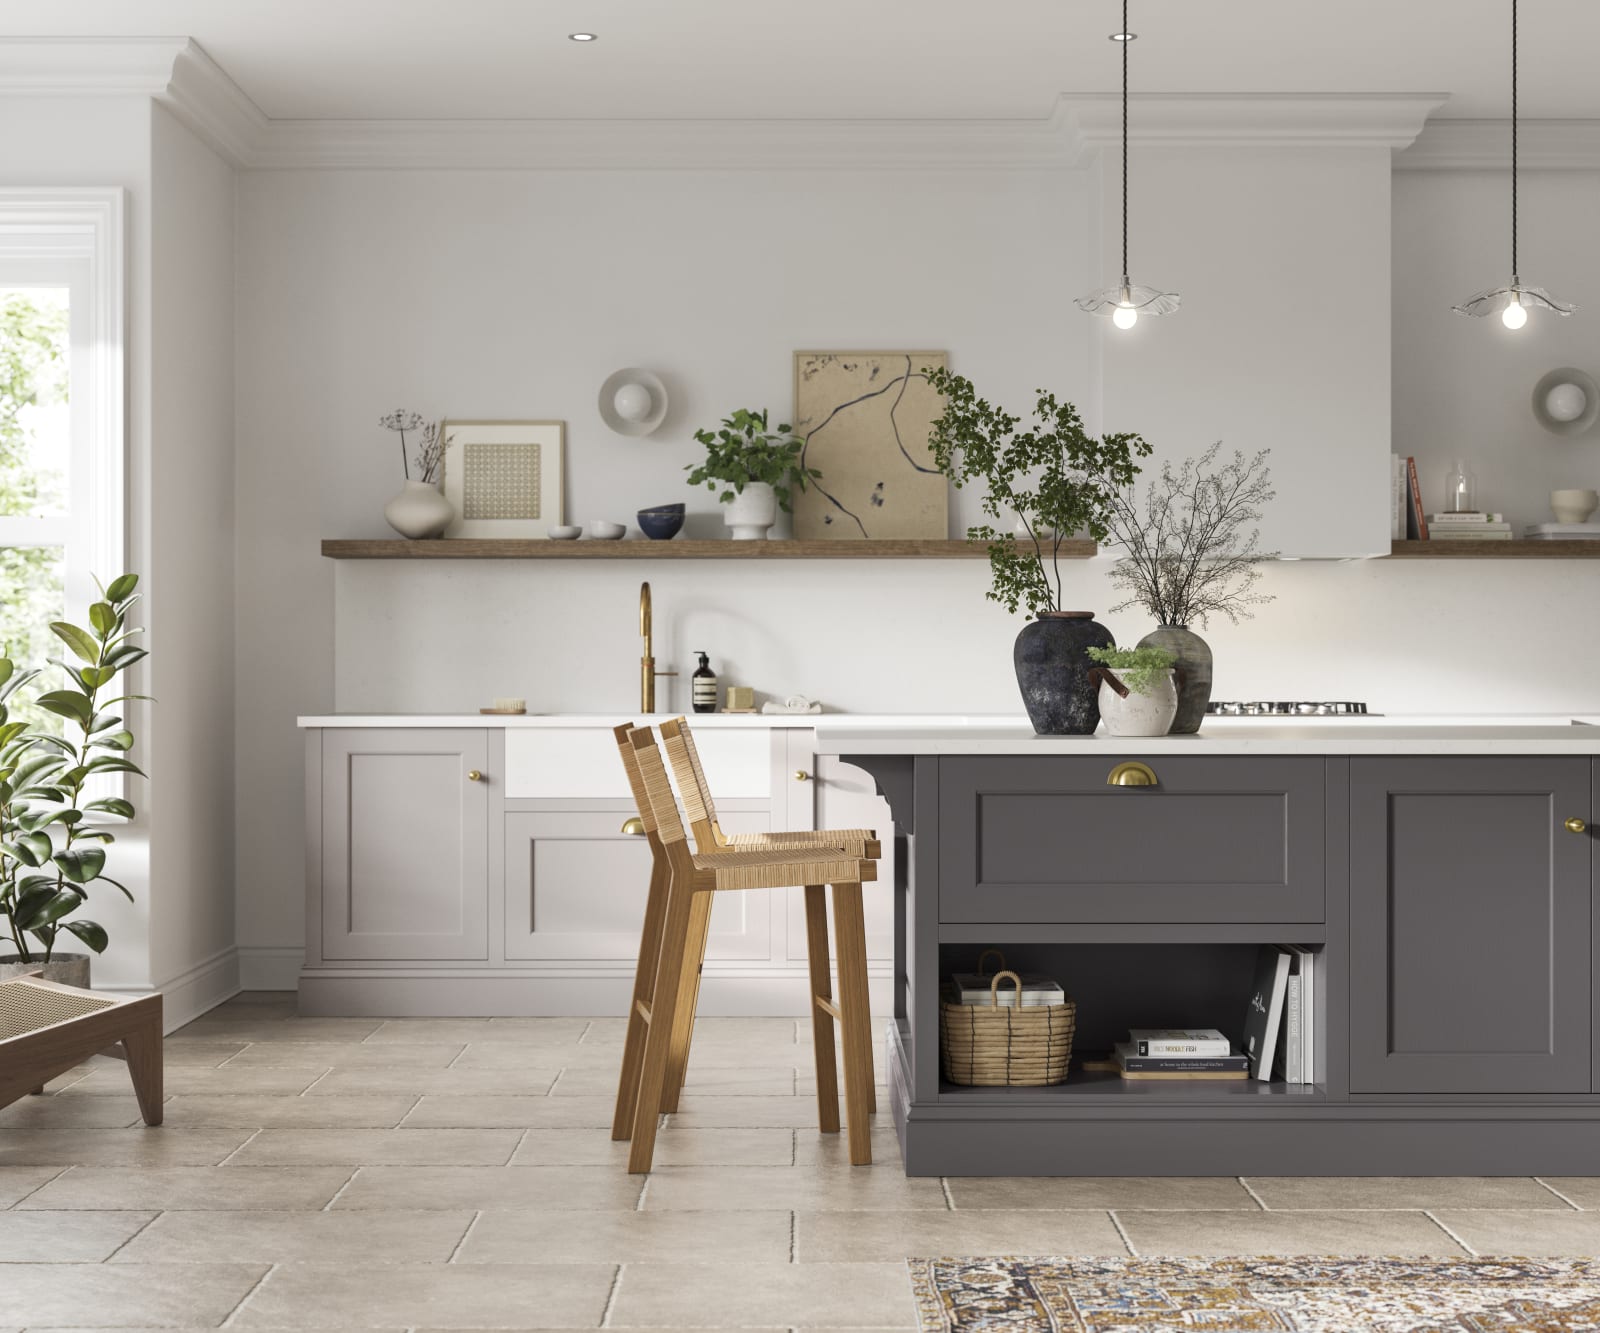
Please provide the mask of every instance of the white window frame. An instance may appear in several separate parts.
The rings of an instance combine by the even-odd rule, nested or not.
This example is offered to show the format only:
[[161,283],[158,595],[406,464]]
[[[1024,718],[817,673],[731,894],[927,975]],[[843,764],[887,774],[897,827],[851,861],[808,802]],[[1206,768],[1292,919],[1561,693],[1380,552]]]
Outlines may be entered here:
[[72,454],[69,481],[69,519],[0,518],[0,545],[62,545],[65,549],[64,587],[68,619],[80,620],[96,594],[90,574],[109,580],[127,569],[126,522],[127,429],[126,418],[125,191],[120,188],[66,187],[58,188],[0,188],[0,286],[8,269],[38,283],[71,288],[70,362]]

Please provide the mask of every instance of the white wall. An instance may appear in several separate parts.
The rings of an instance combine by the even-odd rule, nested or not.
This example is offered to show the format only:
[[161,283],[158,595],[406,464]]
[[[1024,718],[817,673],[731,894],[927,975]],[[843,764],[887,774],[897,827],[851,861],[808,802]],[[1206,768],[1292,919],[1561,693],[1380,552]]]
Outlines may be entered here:
[[161,106],[152,104],[152,414],[150,490],[151,560],[147,570],[151,692],[156,698],[149,753],[152,844],[151,965],[154,983],[166,991],[171,1010],[204,1009],[236,987],[234,891],[234,413],[234,181],[232,168]]

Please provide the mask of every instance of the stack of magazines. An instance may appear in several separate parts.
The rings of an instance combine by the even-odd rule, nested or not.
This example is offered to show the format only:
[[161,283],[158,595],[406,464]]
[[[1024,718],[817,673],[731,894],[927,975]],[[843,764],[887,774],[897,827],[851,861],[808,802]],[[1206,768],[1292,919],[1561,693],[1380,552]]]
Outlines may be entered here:
[[1199,1029],[1132,1029],[1128,1041],[1116,1044],[1114,1058],[1124,1080],[1228,1080],[1249,1078],[1250,1062],[1248,1056],[1235,1052],[1227,1037],[1216,1028]]
[[[959,995],[958,1003],[966,1005],[989,1005],[996,996],[1001,1007],[1012,1007],[1018,1004],[1018,991],[1007,978],[992,992],[995,974],[956,973],[951,976],[952,987]],[[1064,1004],[1065,1000],[1064,988],[1050,977],[1032,973],[1021,973],[1021,1007],[1035,1007]]]

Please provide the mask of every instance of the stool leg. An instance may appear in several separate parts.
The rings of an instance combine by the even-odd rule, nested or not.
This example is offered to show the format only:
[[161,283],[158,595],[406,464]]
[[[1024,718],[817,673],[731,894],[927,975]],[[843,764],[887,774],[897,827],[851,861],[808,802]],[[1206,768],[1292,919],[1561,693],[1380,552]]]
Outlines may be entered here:
[[650,837],[653,863],[626,1032],[611,1135],[613,1140],[628,1140],[632,1131],[649,1020],[644,1016],[651,1003],[658,966],[662,932],[667,903],[668,874],[652,833]]
[[832,1001],[826,900],[824,885],[807,885],[804,889],[811,1012],[818,1105],[819,1126],[822,1133],[837,1133],[840,1127],[833,1015],[817,1001]]
[[661,1111],[675,1113],[686,1075],[686,1067],[691,1045],[712,906],[712,894],[698,894],[691,907],[688,951],[675,1011]]
[[836,948],[839,961],[839,977],[850,1163],[862,1166],[871,1162],[869,1104],[873,1097],[874,1077],[865,945],[864,911],[860,883],[833,885]]
[[647,1173],[651,1167],[670,1050],[673,1021],[689,946],[689,931],[694,894],[688,884],[671,883],[651,1009],[652,1017],[647,1034],[635,1115],[629,1162],[629,1173]]
[[148,1022],[126,1036],[123,1041],[129,1071],[143,1120],[149,1126],[159,1126],[163,1119],[163,1068],[160,1014],[158,1009],[152,1013]]

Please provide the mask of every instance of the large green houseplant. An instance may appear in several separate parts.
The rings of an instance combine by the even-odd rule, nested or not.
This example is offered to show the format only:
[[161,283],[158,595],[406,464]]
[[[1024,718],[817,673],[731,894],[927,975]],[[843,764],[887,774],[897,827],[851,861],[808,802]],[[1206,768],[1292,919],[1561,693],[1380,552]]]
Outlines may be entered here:
[[801,458],[805,441],[786,423],[770,429],[768,411],[739,409],[723,420],[718,430],[701,429],[693,437],[706,448],[706,458],[698,464],[687,465],[689,484],[720,491],[720,503],[730,506],[724,518],[734,539],[761,539],[776,520],[776,509],[791,512],[791,490],[804,490],[809,482],[823,474],[805,466]]
[[18,689],[40,678],[41,669],[20,670],[9,658],[0,657],[0,949],[9,942],[10,955],[0,955],[0,965],[55,965],[62,976],[77,979],[77,969],[60,969],[65,957],[58,949],[63,931],[97,954],[108,946],[106,929],[80,914],[94,885],[107,884],[132,899],[127,887],[106,874],[107,848],[115,839],[105,823],[133,818],[134,806],[121,796],[91,796],[90,783],[99,774],[142,772],[127,756],[135,741],[117,709],[125,701],[148,696],[114,692],[120,675],[148,654],[132,640],[139,630],[127,623],[130,610],[138,600],[136,575],[124,574],[102,588],[102,598],[88,609],[88,629],[60,620],[49,627],[71,654],[50,662],[64,677],[60,688],[40,692],[32,702],[65,722],[60,736],[11,717]]
[[[1013,653],[1020,689],[1035,730],[1042,734],[1089,734],[1098,726],[1099,712],[1085,652],[1090,646],[1110,646],[1113,636],[1087,612],[1065,609],[1060,557],[1062,543],[1080,533],[1101,542],[1108,533],[1115,500],[1140,473],[1136,460],[1151,453],[1150,445],[1133,432],[1090,436],[1075,405],[1039,389],[1031,429],[1019,430],[1021,419],[979,397],[969,379],[931,368],[928,381],[945,397],[945,408],[929,435],[936,465],[959,488],[975,480],[985,485],[980,509],[991,521],[968,528],[968,540],[987,543],[992,577],[989,597],[1014,612],[1024,607],[1034,618],[1019,634]],[[999,526],[1010,520],[1016,525],[1012,533]]]

